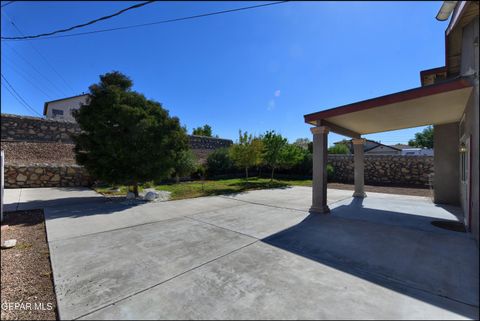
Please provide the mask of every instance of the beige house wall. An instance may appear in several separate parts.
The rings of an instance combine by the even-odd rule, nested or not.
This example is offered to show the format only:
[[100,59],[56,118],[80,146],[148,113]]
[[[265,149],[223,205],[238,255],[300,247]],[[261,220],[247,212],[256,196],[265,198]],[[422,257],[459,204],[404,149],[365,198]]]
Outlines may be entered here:
[[434,182],[434,202],[440,204],[460,205],[459,168],[459,123],[449,123],[451,124],[437,125],[434,126],[434,169],[435,173]]
[[469,76],[473,77],[474,89],[466,107],[464,117],[465,120],[460,129],[461,135],[465,138],[470,136],[471,153],[470,180],[471,184],[470,199],[470,204],[466,204],[471,207],[471,230],[478,243],[479,239],[479,192],[479,147],[480,143],[479,136],[479,121],[480,117],[479,108],[479,20],[478,16],[473,21],[463,28],[462,41],[461,72],[463,76]]

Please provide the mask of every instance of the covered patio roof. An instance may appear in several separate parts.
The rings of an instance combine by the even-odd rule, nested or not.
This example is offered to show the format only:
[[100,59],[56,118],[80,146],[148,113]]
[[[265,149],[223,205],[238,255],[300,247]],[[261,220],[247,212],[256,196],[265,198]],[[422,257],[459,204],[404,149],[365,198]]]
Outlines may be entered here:
[[461,77],[446,81],[374,98],[310,114],[304,115],[305,122],[317,126],[328,126],[334,132],[347,136],[357,138],[361,135],[388,131],[434,124],[445,124],[459,121],[465,108],[472,90],[472,84],[468,78]]

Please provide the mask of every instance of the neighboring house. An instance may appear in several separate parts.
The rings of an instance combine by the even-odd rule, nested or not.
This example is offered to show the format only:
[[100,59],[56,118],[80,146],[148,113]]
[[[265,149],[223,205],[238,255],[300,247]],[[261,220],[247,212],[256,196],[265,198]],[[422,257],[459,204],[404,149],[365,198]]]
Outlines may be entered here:
[[47,102],[45,102],[44,107],[44,111],[43,113],[46,117],[48,119],[62,120],[72,122],[76,122],[72,115],[72,111],[80,108],[84,104],[88,104],[89,94],[82,94],[75,96],[69,97]]
[[[363,144],[364,148],[364,153],[367,155],[400,155],[402,151],[398,148],[391,146],[385,145],[375,141],[369,140],[365,140],[365,143]],[[334,145],[341,144],[345,144],[347,145],[349,149],[351,154],[353,154],[353,145],[352,140],[344,141],[346,140],[343,141],[335,142]]]
[[401,155],[416,156],[434,156],[433,149],[425,148],[414,148],[410,147],[412,148],[405,148],[401,150]]
[[394,145],[390,145],[393,147],[401,150],[405,149],[409,149],[413,147],[412,146],[405,144],[396,144]]
[[354,197],[364,197],[364,156],[362,135],[430,125],[434,125],[434,166],[435,170],[433,183],[434,203],[460,205],[463,210],[463,221],[467,229],[472,232],[478,243],[479,237],[479,141],[479,1],[444,1],[436,19],[445,20],[451,17],[445,33],[445,57],[445,66],[420,72],[420,87],[304,115],[305,122],[314,126],[311,130],[313,134],[313,192],[311,212],[329,212],[327,202],[327,144],[329,131],[353,138],[354,149],[355,185]]
[[401,155],[406,155],[425,156],[433,156],[434,154],[434,149],[432,148],[419,148],[404,144],[396,144],[390,146],[397,148],[401,150]]

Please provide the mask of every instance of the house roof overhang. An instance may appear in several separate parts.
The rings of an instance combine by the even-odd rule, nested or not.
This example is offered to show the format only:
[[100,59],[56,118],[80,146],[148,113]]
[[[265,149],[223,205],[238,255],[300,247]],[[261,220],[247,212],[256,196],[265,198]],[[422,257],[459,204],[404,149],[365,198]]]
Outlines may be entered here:
[[305,122],[316,126],[327,126],[332,131],[350,137],[359,137],[361,135],[428,125],[445,124],[459,121],[464,111],[472,90],[472,84],[469,78],[462,77],[438,83],[408,90],[346,105],[310,114],[304,115]]

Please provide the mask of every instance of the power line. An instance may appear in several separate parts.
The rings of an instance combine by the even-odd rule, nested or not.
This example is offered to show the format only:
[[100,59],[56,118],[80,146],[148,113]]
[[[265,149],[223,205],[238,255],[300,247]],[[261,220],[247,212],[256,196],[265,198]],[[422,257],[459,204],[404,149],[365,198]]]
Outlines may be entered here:
[[62,29],[46,33],[39,34],[35,35],[24,36],[18,37],[1,37],[1,39],[10,40],[17,40],[37,38],[41,37],[50,36],[59,33],[67,32],[75,29],[80,28],[105,20],[110,19],[121,14],[130,10],[136,9],[155,2],[156,1],[145,1],[147,2],[140,3],[121,10],[113,14],[106,16],[101,17],[82,24],[77,25],[64,29]]
[[7,44],[19,57],[29,65],[31,66],[34,71],[35,71],[52,85],[61,95],[66,96],[68,95],[56,85],[48,78],[41,72],[27,59],[22,55],[14,48],[8,44]]
[[64,35],[55,36],[38,38],[28,39],[16,39],[19,40],[38,40],[60,38],[71,37],[91,34],[107,32],[128,29],[148,26],[162,24],[170,23],[180,21],[193,19],[233,12],[246,10],[263,7],[275,5],[285,3],[290,1],[288,0],[284,1],[279,1],[265,4],[243,7],[232,9],[213,12],[184,17],[176,18],[141,24],[112,28],[107,29],[103,29],[86,32]]
[[[28,82],[34,87],[44,94],[47,98],[48,99],[52,99],[52,96],[46,92],[36,83],[29,78],[27,74],[27,76],[24,74],[25,72],[21,70],[21,69],[14,66],[13,61],[10,62],[12,63],[6,64],[15,71],[23,78]],[[3,56],[2,59],[6,63],[7,63],[6,58],[5,60]]]
[[[30,42],[27,42],[50,67],[59,77],[73,93],[74,92],[76,91],[70,85],[64,78],[54,67],[40,51]],[[23,36],[24,36],[24,34],[20,28],[14,23],[13,19],[8,16],[5,12],[1,12],[10,22],[15,29]]]
[[8,2],[2,5],[1,4],[1,8],[8,6],[8,5],[13,3],[14,2],[16,1],[8,1]]
[[[5,75],[1,74],[2,79],[5,81],[8,86],[7,89],[14,97],[15,98],[27,108],[31,110],[33,112],[41,117],[42,115],[33,109],[23,98],[13,87],[4,76]],[[13,94],[14,92],[15,94],[15,95]]]

